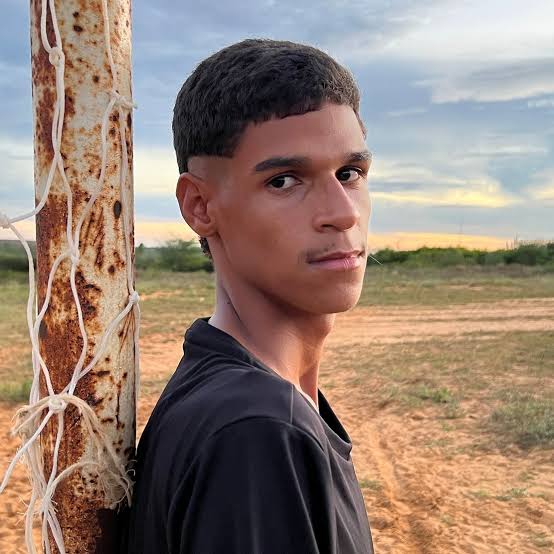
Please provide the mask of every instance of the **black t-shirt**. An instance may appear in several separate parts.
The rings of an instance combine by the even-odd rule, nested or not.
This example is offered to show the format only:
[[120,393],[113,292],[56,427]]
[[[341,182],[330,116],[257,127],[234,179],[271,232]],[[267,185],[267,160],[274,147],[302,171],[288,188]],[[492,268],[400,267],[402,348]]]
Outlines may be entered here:
[[123,552],[135,554],[373,554],[372,538],[363,499],[350,455],[352,447],[351,440],[322,393],[318,390],[319,412],[292,384],[251,354],[232,336],[208,323],[208,316],[196,320],[186,332],[183,357],[153,411],[138,445],[135,490],[125,533]]

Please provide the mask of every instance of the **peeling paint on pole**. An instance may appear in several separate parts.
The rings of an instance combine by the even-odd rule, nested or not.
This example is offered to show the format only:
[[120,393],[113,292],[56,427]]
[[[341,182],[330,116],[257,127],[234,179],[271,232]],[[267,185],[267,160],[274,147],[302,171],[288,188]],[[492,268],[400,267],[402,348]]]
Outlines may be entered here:
[[[122,123],[115,109],[109,118],[107,163],[104,185],[81,229],[79,263],[76,275],[77,288],[89,342],[85,366],[91,361],[105,329],[127,304],[128,296],[123,218],[127,221],[133,253],[132,118],[130,113]],[[98,182],[101,167],[101,120],[110,99],[112,77],[105,46],[101,0],[56,0],[55,5],[65,58],[65,112],[61,151],[73,198],[73,227],[78,219]],[[91,372],[80,380],[75,393],[95,410],[123,463],[127,464],[134,455],[135,433],[134,319],[131,312],[112,335],[104,355]],[[93,472],[77,470],[58,485],[54,498],[68,554],[116,551],[117,513],[106,508],[115,500],[106,498]],[[49,368],[55,393],[60,392],[69,382],[83,345],[69,279],[70,262],[67,258],[59,268],[53,281],[52,296],[39,333],[41,355]],[[40,41],[41,0],[31,0],[31,36],[36,205],[42,196],[53,155],[51,133],[56,94],[54,69]],[[37,294],[39,310],[45,299],[47,282],[53,260],[67,247],[66,228],[68,214],[67,194],[57,172],[45,205],[36,217],[37,275]],[[131,99],[131,0],[110,0],[108,4],[112,53],[117,70],[118,93]],[[68,406],[65,415],[65,430],[60,450],[58,472],[91,454],[91,448],[75,406]],[[53,417],[43,435],[45,471],[50,474],[57,421]],[[121,149],[119,127],[125,125],[129,168],[124,189],[120,191]],[[56,44],[49,12],[46,24],[50,44]],[[41,394],[47,393],[42,381]],[[52,552],[58,552],[52,540]]]

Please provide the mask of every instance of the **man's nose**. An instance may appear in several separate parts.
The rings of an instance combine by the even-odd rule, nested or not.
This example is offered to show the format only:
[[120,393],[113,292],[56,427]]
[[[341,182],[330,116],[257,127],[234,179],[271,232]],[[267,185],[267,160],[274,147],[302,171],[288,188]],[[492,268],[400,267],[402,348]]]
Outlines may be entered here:
[[317,206],[316,215],[314,218],[314,226],[319,230],[323,230],[327,227],[334,227],[339,230],[346,230],[356,225],[360,218],[360,212],[358,206],[358,202],[360,198],[359,191],[353,188],[351,183],[344,183],[333,176],[324,183],[320,185],[320,193],[317,199]]

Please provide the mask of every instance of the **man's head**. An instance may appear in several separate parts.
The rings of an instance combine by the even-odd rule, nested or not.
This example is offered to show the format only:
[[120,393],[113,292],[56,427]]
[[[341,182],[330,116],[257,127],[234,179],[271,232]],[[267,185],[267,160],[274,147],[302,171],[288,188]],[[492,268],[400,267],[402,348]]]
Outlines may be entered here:
[[[201,238],[202,249],[214,260],[216,272],[239,278],[294,307],[324,313],[335,313],[352,307],[358,300],[365,268],[367,235],[370,207],[366,176],[371,161],[365,143],[365,129],[359,115],[359,91],[350,72],[322,51],[306,45],[265,39],[248,39],[223,49],[201,62],[184,84],[177,98],[173,122],[174,141],[180,173],[177,196],[182,214],[189,225]],[[360,268],[336,271],[309,262],[335,250],[363,250]]]

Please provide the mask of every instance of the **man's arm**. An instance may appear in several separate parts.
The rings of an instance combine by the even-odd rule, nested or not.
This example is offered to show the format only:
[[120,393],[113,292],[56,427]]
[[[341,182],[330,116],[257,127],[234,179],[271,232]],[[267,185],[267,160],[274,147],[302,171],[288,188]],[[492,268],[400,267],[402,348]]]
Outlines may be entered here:
[[331,472],[326,454],[315,438],[287,422],[269,418],[250,418],[229,425],[210,438],[174,494],[169,513],[167,535],[169,550],[172,554],[335,554],[335,512]]

